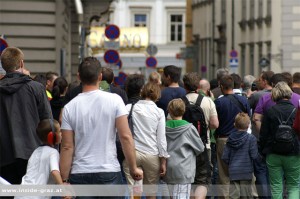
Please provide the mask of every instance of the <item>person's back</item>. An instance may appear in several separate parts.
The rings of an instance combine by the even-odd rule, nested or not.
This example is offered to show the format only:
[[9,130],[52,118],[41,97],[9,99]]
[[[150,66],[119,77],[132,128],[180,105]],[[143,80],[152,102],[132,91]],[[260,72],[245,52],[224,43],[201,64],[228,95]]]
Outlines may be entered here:
[[[190,184],[194,182],[194,179],[196,171],[196,156],[204,151],[204,146],[196,128],[190,123],[181,119],[185,111],[185,105],[182,99],[175,99],[169,102],[168,111],[172,119],[166,122],[166,134],[168,146],[168,152],[170,156],[168,159],[167,172],[165,177],[165,181],[169,184],[173,184],[174,186]],[[173,195],[174,198],[177,195]]]
[[[98,90],[89,92],[81,93],[71,101],[64,107],[65,120],[63,120],[62,128],[65,129],[73,128],[75,132],[75,154],[72,167],[72,172],[77,173],[84,173],[90,171],[100,172],[107,171],[118,171],[119,165],[116,159],[114,160],[110,159],[113,157],[116,150],[115,145],[115,139],[116,135],[115,130],[115,118],[122,114],[127,113],[126,109],[121,112],[117,109],[119,105],[124,104],[122,100],[118,95]],[[94,161],[96,159],[99,161]]]
[[36,135],[35,130],[39,121],[43,119],[50,118],[50,107],[46,95],[44,86],[38,82],[33,81],[28,75],[22,74],[25,70],[23,61],[24,56],[21,50],[13,47],[5,49],[2,54],[1,57],[2,66],[7,72],[6,76],[0,81],[0,93],[1,109],[0,113],[1,143],[1,164],[0,175],[13,184],[19,184],[23,175],[26,171],[27,162],[34,149],[38,147],[41,143]]
[[167,116],[167,107],[169,102],[173,99],[179,98],[183,97],[186,93],[184,88],[178,86],[180,85],[178,83],[180,79],[181,68],[171,65],[164,67],[164,71],[162,77],[162,81],[165,86],[166,86],[161,92],[161,97],[157,103],[157,105],[158,107],[163,109],[165,113],[166,118]]
[[95,57],[87,57],[80,64],[78,70],[79,76],[82,82],[82,92],[64,107],[62,121],[62,140],[60,158],[61,175],[64,181],[68,181],[72,184],[121,184],[121,177],[120,166],[117,159],[116,147],[115,143],[116,139],[116,129],[118,133],[127,162],[128,161],[132,177],[136,180],[142,179],[143,175],[140,169],[136,166],[133,146],[134,146],[127,120],[127,116],[128,112],[122,100],[118,95],[99,90],[99,85],[102,76],[101,71],[101,64]]
[[228,163],[230,182],[231,180],[231,185],[236,188],[231,187],[230,192],[230,196],[234,198],[245,197],[252,197],[251,184],[253,173],[253,160],[257,158],[258,154],[257,142],[255,137],[251,134],[246,133],[248,128],[250,124],[250,120],[249,116],[245,113],[239,113],[235,118],[235,126],[237,130],[229,135],[229,136],[222,155],[222,159],[227,165]]

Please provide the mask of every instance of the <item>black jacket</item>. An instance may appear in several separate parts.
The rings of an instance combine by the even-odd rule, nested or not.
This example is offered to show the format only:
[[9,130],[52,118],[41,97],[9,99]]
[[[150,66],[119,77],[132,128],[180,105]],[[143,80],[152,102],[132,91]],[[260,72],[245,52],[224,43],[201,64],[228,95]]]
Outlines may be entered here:
[[0,162],[1,166],[5,166],[14,162],[16,158],[28,160],[33,151],[41,144],[36,134],[36,128],[40,120],[50,118],[51,110],[47,98],[44,86],[40,83],[33,81],[29,76],[16,72],[8,73],[4,78],[0,80],[0,150],[1,155],[0,158]]
[[[278,102],[277,103],[277,104],[268,109],[266,113],[263,118],[260,132],[259,145],[259,149],[262,154],[267,155],[271,153],[272,153],[272,143],[274,139],[274,135],[277,130],[279,125],[280,125],[280,121],[286,121],[291,113],[295,107],[294,106],[290,101],[286,100],[282,100]],[[288,125],[292,126],[296,115],[296,110],[292,115],[287,123],[287,125]],[[296,155],[292,153],[288,155]]]

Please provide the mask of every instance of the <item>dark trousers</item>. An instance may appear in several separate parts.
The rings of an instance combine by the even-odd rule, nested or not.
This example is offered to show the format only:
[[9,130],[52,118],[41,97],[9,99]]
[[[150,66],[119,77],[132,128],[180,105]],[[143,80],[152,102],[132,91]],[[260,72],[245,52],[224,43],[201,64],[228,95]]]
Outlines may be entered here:
[[[87,184],[94,185],[98,184],[99,185],[121,185],[122,183],[122,177],[121,172],[100,172],[98,173],[91,173],[71,174],[70,177],[70,183],[76,185],[82,185]],[[110,198],[113,199],[122,199],[125,197],[119,196],[103,196],[99,197],[95,196],[90,197],[88,196],[86,197],[77,197],[75,198],[94,199]],[[124,190],[116,190],[115,189],[116,193],[123,193],[126,191]],[[121,195],[120,194],[116,194],[119,195]]]
[[256,182],[255,182],[259,198],[266,199],[270,199],[271,197],[271,193],[269,180],[268,169],[265,161],[259,153],[259,157],[254,160],[253,162],[254,170],[254,174],[256,178]]
[[22,178],[26,173],[27,166],[28,160],[20,159],[16,159],[16,161],[15,162],[5,166],[1,166],[0,171],[0,176],[12,184],[21,184]]

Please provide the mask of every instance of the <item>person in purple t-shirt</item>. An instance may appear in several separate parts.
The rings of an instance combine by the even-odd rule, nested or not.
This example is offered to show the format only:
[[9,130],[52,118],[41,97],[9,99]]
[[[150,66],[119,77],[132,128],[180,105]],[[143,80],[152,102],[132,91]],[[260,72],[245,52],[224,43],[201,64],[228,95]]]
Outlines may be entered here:
[[[265,95],[264,95],[260,98],[258,103],[255,109],[254,113],[253,118],[257,131],[259,132],[260,130],[262,118],[265,112],[271,107],[275,105],[275,103],[271,98],[271,94],[269,93]],[[278,82],[283,81],[287,83],[288,83],[288,81],[286,77],[280,73],[276,73],[278,74],[274,74],[271,79],[272,85],[273,86],[275,86]],[[300,95],[297,94],[293,92],[290,100],[293,105],[297,108],[299,103],[300,97]]]

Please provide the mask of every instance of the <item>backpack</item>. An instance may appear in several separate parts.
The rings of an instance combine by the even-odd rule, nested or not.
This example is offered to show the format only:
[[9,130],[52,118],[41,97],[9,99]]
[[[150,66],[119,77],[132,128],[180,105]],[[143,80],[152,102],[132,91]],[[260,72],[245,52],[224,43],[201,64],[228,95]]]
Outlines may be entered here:
[[183,116],[183,119],[193,124],[198,131],[199,134],[204,144],[208,142],[207,133],[208,127],[205,120],[205,116],[203,111],[200,105],[202,101],[203,97],[202,95],[198,95],[197,99],[195,104],[190,104],[190,103],[186,96],[184,96],[181,98],[184,102],[186,106],[186,108],[185,112]]
[[272,145],[272,152],[276,153],[274,154],[286,155],[290,153],[295,152],[296,148],[297,138],[295,133],[292,127],[292,125],[288,125],[287,123],[295,111],[296,109],[295,107],[293,110],[286,121],[279,121],[280,123],[274,135]]

